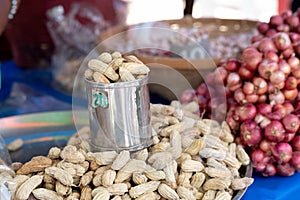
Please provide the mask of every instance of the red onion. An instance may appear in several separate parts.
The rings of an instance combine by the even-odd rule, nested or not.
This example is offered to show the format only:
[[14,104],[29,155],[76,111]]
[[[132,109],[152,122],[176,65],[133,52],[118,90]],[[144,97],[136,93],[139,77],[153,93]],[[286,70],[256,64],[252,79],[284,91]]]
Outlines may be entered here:
[[281,51],[280,57],[286,59],[287,59],[294,55],[294,51],[293,46],[291,46],[285,49],[286,50]]
[[285,85],[285,81],[283,81],[278,84],[277,84],[273,86],[277,89],[274,90],[279,90],[283,89]]
[[297,134],[295,133],[290,133],[289,132],[285,133],[285,135],[283,141],[284,142],[291,142],[295,136]]
[[238,88],[234,93],[234,99],[240,104],[245,104],[247,102],[245,98],[245,94],[243,92],[241,88]]
[[274,43],[271,38],[267,37],[263,38],[263,39],[259,41],[258,48],[259,50],[265,54],[267,54],[269,52],[274,52],[276,53],[278,51]]
[[241,138],[239,137],[235,137],[234,141],[237,145],[241,145],[244,149],[245,147],[245,145],[241,143]]
[[227,108],[229,108],[228,115],[233,115],[235,111],[238,106],[238,104],[234,99],[232,96],[228,98],[227,101],[228,105],[229,105],[231,106]]
[[298,26],[294,28],[294,32],[299,33],[300,33],[300,25],[298,25]]
[[228,87],[223,88],[225,89],[225,93],[227,98],[231,97],[232,96],[232,92],[230,91]]
[[261,35],[255,35],[251,37],[251,44],[257,43],[258,42],[265,37]]
[[235,113],[238,117],[239,120],[242,121],[254,119],[256,115],[257,111],[256,112],[256,107],[252,104],[245,104],[247,105],[238,106],[235,112]]
[[263,95],[260,95],[257,102],[260,103],[265,103],[267,99],[267,97],[264,93]]
[[268,87],[267,85],[268,88],[267,93],[270,93],[268,94],[273,93],[277,93],[278,91],[278,90],[272,83],[268,82]]
[[286,110],[286,114],[289,114],[293,112],[294,110],[294,109],[293,105],[289,102],[286,102],[282,105],[284,106]]
[[259,52],[256,48],[252,47],[246,47],[248,48],[244,49],[241,57],[242,61],[245,65],[245,67],[251,71],[255,71],[257,69],[258,65],[262,60],[262,53]]
[[281,24],[277,26],[276,29],[278,32],[289,32],[290,30],[290,29],[289,25],[285,24]]
[[[253,165],[256,171],[261,173],[265,176],[272,176],[276,174],[284,176],[291,176],[297,168],[300,172],[300,58],[300,9],[295,15],[290,11],[286,11],[280,15],[272,16],[269,23],[262,22],[258,24],[257,29],[260,34],[254,36],[251,40],[252,44],[246,47],[239,58],[232,58],[219,62],[218,67],[213,74],[206,77],[208,81],[207,86],[199,86],[196,91],[197,98],[190,98],[198,101],[200,111],[206,111],[203,117],[211,117],[212,108],[213,109],[226,115],[226,121],[235,137],[234,141],[238,144],[242,145],[250,154]],[[226,94],[226,103],[221,105],[221,102],[217,99],[212,99],[210,89],[212,89],[212,93],[217,95],[221,91]],[[222,90],[215,87],[216,83],[224,86]],[[298,153],[292,154],[293,151]]]
[[293,153],[290,163],[298,172],[300,169],[300,151],[297,151],[293,152]]
[[282,120],[282,122],[286,131],[294,133],[298,130],[300,125],[300,121],[298,117],[296,115],[292,114],[289,114],[285,116]]
[[264,54],[264,59],[271,60],[277,62],[279,62],[279,57],[276,52],[270,51],[266,52]]
[[277,170],[276,170],[278,174],[278,175],[285,176],[291,176],[295,173],[295,169],[288,163],[281,163],[283,164],[278,164],[277,166]]
[[[294,50],[297,56],[300,56],[300,43],[297,44],[293,46],[294,48]],[[299,27],[299,34],[300,32],[300,25]]]
[[238,130],[239,126],[239,122],[232,117],[234,116],[227,115],[226,117],[226,121],[229,126],[230,126],[231,130],[236,131],[234,130]]
[[271,149],[273,157],[277,160],[278,163],[285,163],[289,162],[292,157],[292,151],[293,153],[292,147],[289,143],[285,142],[279,142],[281,143],[277,143],[275,146],[271,146]]
[[283,90],[283,94],[286,100],[293,100],[297,97],[298,93],[298,90],[297,89],[293,89],[291,90]]
[[217,86],[224,85],[224,81],[225,82],[227,78],[227,74],[224,74],[225,72],[227,73],[226,69],[224,72],[223,70],[223,74],[221,74],[219,68],[217,68],[214,72],[214,84]]
[[237,71],[241,64],[238,60],[234,59],[231,59],[227,61],[224,67],[225,67],[225,69],[231,72]]
[[285,98],[282,92],[280,91],[279,90],[276,94],[274,93],[269,94],[269,100],[272,102],[270,103],[279,104],[283,104],[285,102]]
[[233,92],[233,91],[237,90],[237,89],[242,87],[242,83],[239,83],[234,85],[228,86],[229,90]]
[[253,94],[254,92],[254,84],[250,82],[246,82],[245,84],[244,82],[243,88],[243,92],[246,94]]
[[[300,117],[300,104],[299,106],[300,102],[297,102],[296,105],[296,107],[294,111],[293,110],[293,114],[294,114],[298,117]],[[299,93],[300,93],[300,92],[299,91]]]
[[269,162],[266,166],[266,167],[263,173],[261,174],[264,176],[271,177],[269,176],[274,176],[276,173],[276,168],[274,164],[270,163]]
[[227,81],[227,86],[230,87],[237,85],[241,83],[241,80],[239,74],[236,73],[236,72],[232,72],[228,74]]
[[265,79],[269,79],[272,73],[277,70],[279,69],[279,67],[277,63],[278,62],[276,62],[269,60],[264,59],[259,65],[258,67],[258,71],[261,77],[263,77]]
[[270,19],[269,24],[273,27],[275,27],[281,24],[283,24],[283,20],[282,16],[278,15],[274,15],[270,17]]
[[194,100],[196,96],[195,90],[191,89],[187,89],[189,90],[185,90],[182,94],[181,97],[181,101],[183,104],[188,103]]
[[297,16],[293,15],[292,15],[288,17],[287,17],[285,21],[286,21],[286,22],[291,28],[292,29],[298,26],[299,24],[299,18]]
[[293,103],[294,108],[295,106],[294,112],[298,112],[298,114],[300,114],[299,109],[300,111],[300,92],[299,90],[298,95],[296,100],[291,102],[291,101],[289,102]]
[[215,97],[210,99],[211,109],[216,109],[219,105],[223,103],[223,98]]
[[260,150],[261,150],[266,153],[269,154],[270,154],[271,150],[271,143],[265,139],[263,139],[259,144],[259,146]]
[[281,120],[283,117],[283,115],[281,111],[277,111],[267,114],[266,115],[267,118],[271,120]]
[[284,138],[284,133],[285,131],[281,122],[277,121],[271,121],[271,123],[270,123],[265,127],[264,131],[264,135],[266,139],[272,142],[281,142]]
[[282,51],[290,47],[291,47],[292,44],[288,34],[283,32],[278,32],[280,33],[275,34],[274,39],[275,47],[276,45],[277,49],[281,50]]
[[253,78],[254,74],[254,73],[255,72],[251,71],[244,66],[241,66],[238,71],[238,73],[242,79],[246,79],[247,80]]
[[266,37],[271,38],[278,32],[274,29],[269,29],[266,34]]
[[207,86],[206,84],[207,90],[206,88],[207,92],[204,93],[204,97],[210,99],[210,98],[215,96],[216,95],[215,92],[214,87],[210,86]]
[[292,76],[291,76],[287,78],[285,82],[285,89],[290,90],[297,88],[298,82],[296,78]]
[[300,69],[295,69],[297,70],[293,70],[292,73],[292,74],[295,78],[300,79]]
[[258,24],[257,28],[259,32],[259,33],[264,34],[269,30],[269,24],[265,22],[262,22]]
[[283,117],[287,115],[286,108],[281,104],[277,104],[273,106],[273,111],[276,112],[280,112],[282,117]]
[[290,38],[293,44],[299,42],[300,38],[300,35],[299,34],[294,32],[290,32],[289,35]]
[[263,163],[261,161],[260,163],[256,163],[254,166],[256,172],[260,172],[260,173],[264,171],[265,171],[267,163]]
[[[216,68],[216,69],[214,73],[215,73],[215,81],[217,81],[217,83],[221,83],[221,84],[225,83],[226,80],[228,75],[228,71],[223,67],[220,67]],[[216,78],[217,76],[219,80],[216,80]],[[219,81],[220,80],[222,81]]]
[[216,117],[217,119],[221,118],[220,120],[224,121],[224,116],[226,116],[227,112],[227,106],[226,102],[222,102],[224,103],[220,103],[217,107],[216,109],[218,112],[219,113],[215,115],[217,115]]
[[252,146],[256,145],[261,141],[262,137],[261,129],[256,125],[256,123],[250,120],[249,120],[242,122],[240,129],[240,134],[241,140],[244,144],[248,146]]
[[275,85],[276,85],[284,81],[285,81],[285,75],[282,71],[276,70],[278,71],[274,71],[271,75],[270,78],[270,82]]
[[295,151],[300,151],[300,135],[296,135],[293,139],[292,142],[292,146]]
[[253,104],[257,102],[259,97],[257,94],[249,94],[247,95],[246,96],[246,102]]
[[291,68],[291,72],[292,71],[299,69],[300,63],[299,59],[297,57],[293,56],[291,57],[287,60],[287,61]]
[[207,107],[206,106],[208,102],[208,99],[201,95],[198,95],[197,97],[197,101],[199,105],[200,109],[201,108]]
[[272,112],[272,106],[270,104],[264,103],[259,104],[257,105],[257,109],[258,113],[259,113],[263,115],[264,115],[268,114]]
[[292,14],[293,16],[293,12],[290,10],[287,10],[283,11],[280,15],[282,16],[283,20],[284,20],[291,16]]
[[263,152],[263,151],[259,149],[256,149],[252,151],[250,155],[251,159],[254,163],[264,163],[264,160],[266,156],[265,152]]
[[218,96],[217,93],[216,89],[218,88],[218,85],[213,85],[215,86],[208,86],[207,89],[208,91],[204,96],[208,98],[217,97]]
[[209,92],[208,91],[207,87],[205,83],[201,83],[197,88],[196,92],[198,96],[199,95],[204,95]]
[[285,76],[288,76],[289,75],[291,71],[291,67],[290,66],[287,62],[286,60],[281,59],[278,64],[279,68],[279,70],[283,72]]
[[266,93],[268,89],[268,86],[266,81],[262,78],[258,77],[254,77],[253,80],[254,87],[256,94],[260,95]]

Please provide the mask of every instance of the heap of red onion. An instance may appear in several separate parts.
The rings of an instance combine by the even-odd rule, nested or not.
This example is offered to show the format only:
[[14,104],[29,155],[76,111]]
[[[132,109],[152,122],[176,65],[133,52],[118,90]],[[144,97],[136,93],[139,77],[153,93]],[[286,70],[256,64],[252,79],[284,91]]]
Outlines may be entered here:
[[252,44],[243,50],[241,57],[236,59],[232,59],[219,63],[217,69],[206,77],[205,82],[200,85],[196,90],[187,90],[182,96],[182,103],[186,103],[194,100],[198,101],[200,108],[200,113],[205,110],[206,116],[211,116],[211,110],[217,108],[220,102],[211,100],[210,96],[218,93],[214,87],[216,83],[223,82],[227,101],[227,110],[226,120],[236,137],[236,142],[242,144],[249,153],[255,170],[265,176],[272,176],[276,174],[284,176],[291,176],[296,171],[300,171],[300,122],[299,118],[300,114],[300,22],[300,8],[295,14],[290,11],[286,11],[279,15],[272,16],[268,23],[263,22],[258,24],[257,29],[260,35],[252,37]]

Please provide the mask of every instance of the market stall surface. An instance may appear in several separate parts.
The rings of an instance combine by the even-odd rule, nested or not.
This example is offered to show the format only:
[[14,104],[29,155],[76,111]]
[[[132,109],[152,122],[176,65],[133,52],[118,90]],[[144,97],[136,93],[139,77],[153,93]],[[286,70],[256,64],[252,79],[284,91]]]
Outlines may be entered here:
[[[6,62],[1,65],[2,78],[1,76],[2,83],[0,93],[0,98],[1,102],[0,109],[0,117],[1,135],[4,136],[6,143],[20,137],[26,142],[23,148],[11,154],[13,161],[19,161],[24,162],[28,160],[33,156],[38,155],[45,155],[48,151],[50,147],[55,146],[63,147],[71,135],[77,131],[73,123],[72,112],[70,111],[72,107],[72,100],[71,96],[62,93],[52,88],[50,83],[52,78],[51,71],[25,71],[21,70],[12,62]],[[267,178],[254,173],[253,175],[254,181],[242,198],[242,200],[287,200],[299,200],[300,185],[298,184],[300,180],[300,173],[296,173],[290,177],[284,177],[276,176]],[[168,102],[158,97],[152,97],[152,103],[166,103]],[[37,115],[28,115],[25,127],[22,120],[23,114],[37,112]],[[49,117],[49,111],[56,113],[54,118]],[[55,124],[50,121],[55,119]],[[23,97],[19,98],[22,93]],[[50,132],[49,127],[52,127]]]

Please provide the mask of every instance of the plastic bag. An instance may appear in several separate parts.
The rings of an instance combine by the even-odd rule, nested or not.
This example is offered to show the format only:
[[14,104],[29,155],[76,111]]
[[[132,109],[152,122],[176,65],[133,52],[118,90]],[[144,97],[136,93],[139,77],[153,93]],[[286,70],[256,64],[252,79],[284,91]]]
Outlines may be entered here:
[[54,43],[55,47],[55,51],[52,57],[51,62],[54,78],[55,81],[62,86],[62,90],[69,93],[72,88],[74,79],[84,57],[94,48],[102,30],[106,29],[110,24],[104,20],[102,15],[98,9],[87,3],[72,3],[69,13],[65,13],[64,7],[60,5],[52,8],[47,11],[48,22],[47,23],[47,27]]

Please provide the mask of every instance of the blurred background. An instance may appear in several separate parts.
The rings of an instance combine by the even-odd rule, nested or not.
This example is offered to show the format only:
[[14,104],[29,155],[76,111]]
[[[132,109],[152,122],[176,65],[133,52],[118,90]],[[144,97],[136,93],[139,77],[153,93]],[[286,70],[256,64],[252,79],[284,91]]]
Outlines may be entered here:
[[[42,60],[37,64],[40,66],[33,66],[32,63],[38,62],[29,57],[24,58],[23,51],[29,51],[40,57],[48,58],[54,50],[53,42],[50,37],[46,25],[48,20],[46,14],[48,10],[58,5],[63,5],[66,13],[70,10],[72,3],[79,2],[93,5],[98,10],[105,21],[110,26],[120,24],[125,25],[130,25],[144,22],[182,18],[184,14],[183,11],[185,7],[185,1],[181,0],[124,0],[81,0],[77,1],[65,0],[51,0],[39,2],[32,0],[24,0],[19,7],[18,11],[13,20],[9,21],[5,32],[0,38],[0,61],[11,59],[14,55],[15,60],[21,67],[30,68],[42,67],[47,64]],[[291,7],[291,0],[266,0],[262,1],[258,0],[249,1],[237,0],[194,0],[193,4],[192,15],[194,18],[205,17],[225,18],[234,19],[247,19],[263,21],[267,21],[271,15],[279,13]]]

